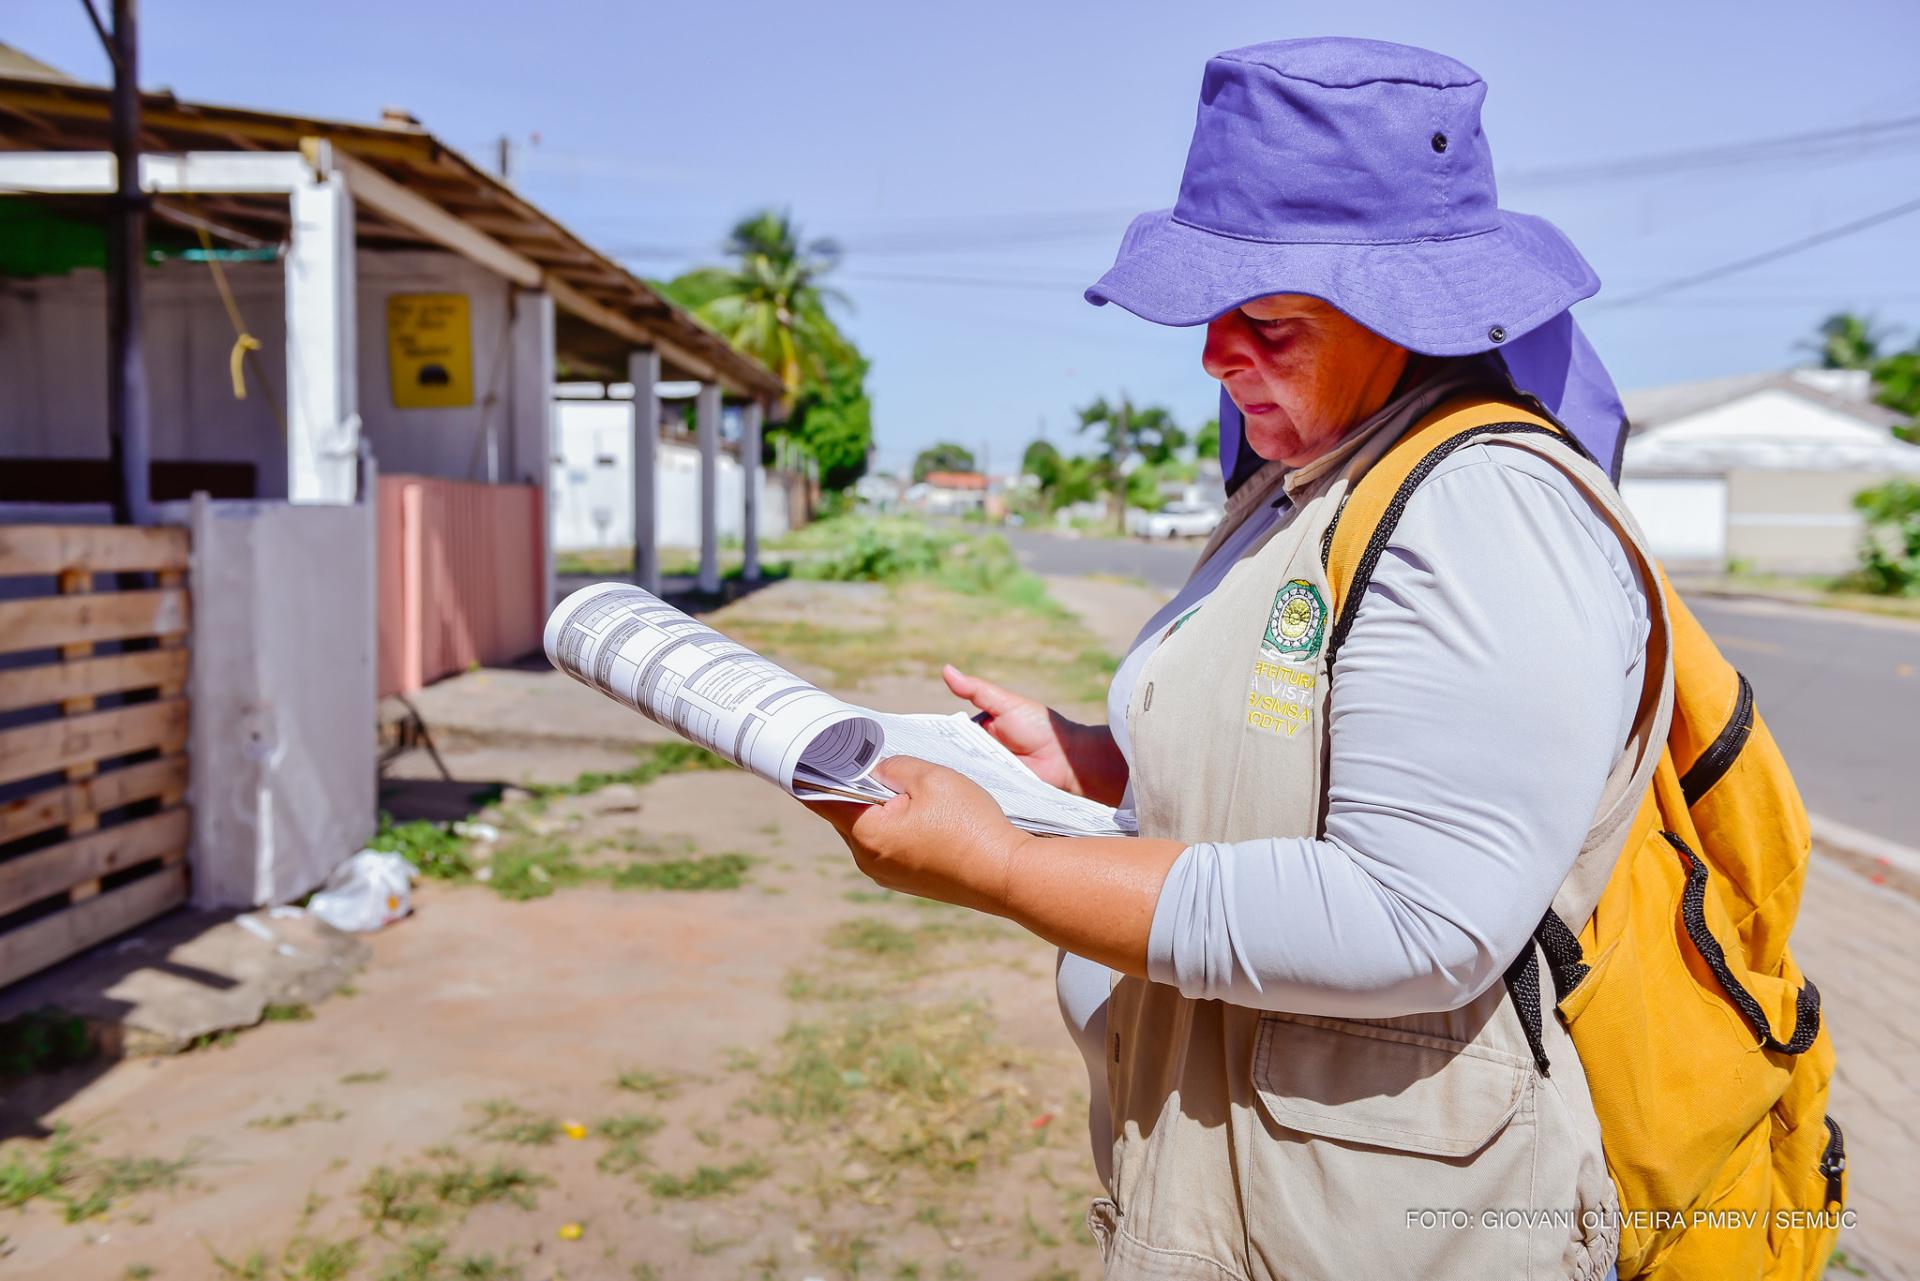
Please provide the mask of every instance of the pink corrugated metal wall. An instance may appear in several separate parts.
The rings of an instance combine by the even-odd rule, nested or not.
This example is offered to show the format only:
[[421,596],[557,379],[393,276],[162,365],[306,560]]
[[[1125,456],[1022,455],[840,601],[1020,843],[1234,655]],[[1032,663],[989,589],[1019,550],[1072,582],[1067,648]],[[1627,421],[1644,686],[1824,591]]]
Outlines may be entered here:
[[379,567],[378,643],[380,696],[411,692],[434,680],[472,666],[506,662],[539,649],[544,621],[544,526],[540,490],[530,485],[492,485],[403,474],[380,476],[378,485]]

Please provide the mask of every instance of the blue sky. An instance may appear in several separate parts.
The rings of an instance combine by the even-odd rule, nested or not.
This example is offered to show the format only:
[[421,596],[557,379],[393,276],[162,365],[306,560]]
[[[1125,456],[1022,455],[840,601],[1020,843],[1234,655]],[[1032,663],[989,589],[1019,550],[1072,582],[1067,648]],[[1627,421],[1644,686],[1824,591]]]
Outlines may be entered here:
[[[1777,3],[1452,4],[1059,3],[679,3],[330,0],[323,5],[143,0],[144,80],[191,98],[368,120],[396,105],[481,160],[501,133],[516,139],[522,188],[589,239],[652,276],[710,259],[729,221],[760,204],[789,206],[808,232],[839,237],[849,250],[839,281],[855,305],[843,324],[869,354],[882,465],[901,466],[926,442],[955,439],[1007,465],[1039,430],[1068,445],[1076,404],[1119,391],[1167,404],[1189,426],[1211,414],[1215,390],[1198,368],[1199,332],[1164,329],[1081,301],[1078,290],[1105,268],[1130,214],[1174,199],[1202,64],[1213,51],[1266,39],[1337,32],[1428,45],[1472,64],[1491,84],[1485,115],[1508,207],[1546,215],[1570,232],[1615,295],[1748,255],[1920,196],[1920,130],[1881,145],[1676,174],[1595,180],[1567,176],[1605,161],[1920,115],[1911,51],[1920,39],[1920,6],[1904,0],[1816,5]],[[1820,317],[1843,305],[1873,312],[1911,342],[1920,332],[1920,214],[1652,304],[1578,313],[1623,388],[1783,366]],[[75,0],[9,0],[0,38],[84,78],[104,78],[106,66]]]

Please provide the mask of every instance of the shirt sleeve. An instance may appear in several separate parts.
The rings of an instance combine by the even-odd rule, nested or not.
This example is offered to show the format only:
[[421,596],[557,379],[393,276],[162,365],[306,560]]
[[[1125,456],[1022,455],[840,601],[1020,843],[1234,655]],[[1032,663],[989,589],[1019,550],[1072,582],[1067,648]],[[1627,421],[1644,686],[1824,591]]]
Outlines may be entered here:
[[1324,839],[1280,838],[1192,845],[1175,861],[1158,898],[1149,941],[1148,976],[1192,996],[1258,1008],[1343,1017],[1386,1017],[1461,1007],[1491,986],[1521,950],[1574,862],[1637,710],[1648,629],[1645,593],[1618,538],[1579,488],[1538,455],[1486,441],[1457,452],[1417,489],[1377,568],[1335,667],[1329,703],[1329,797]]

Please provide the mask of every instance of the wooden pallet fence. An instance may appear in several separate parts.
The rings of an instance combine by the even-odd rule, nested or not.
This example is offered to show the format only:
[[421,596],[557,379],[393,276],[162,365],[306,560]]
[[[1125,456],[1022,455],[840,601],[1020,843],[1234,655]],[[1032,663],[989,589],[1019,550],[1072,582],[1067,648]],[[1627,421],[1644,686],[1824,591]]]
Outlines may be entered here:
[[188,533],[182,528],[0,525],[0,987],[24,977],[172,909],[187,896],[188,666]]

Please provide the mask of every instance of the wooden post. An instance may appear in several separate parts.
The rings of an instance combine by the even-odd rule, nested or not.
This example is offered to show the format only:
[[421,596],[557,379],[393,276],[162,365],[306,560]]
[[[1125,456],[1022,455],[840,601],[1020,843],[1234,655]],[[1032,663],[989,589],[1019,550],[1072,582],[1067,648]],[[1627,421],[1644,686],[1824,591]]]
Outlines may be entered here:
[[288,397],[287,498],[294,503],[353,503],[357,496],[360,423],[357,406],[355,294],[355,228],[352,201],[344,175],[332,168],[331,149],[323,141],[304,148],[319,175],[290,192],[291,236],[285,263],[286,348]]
[[658,595],[660,586],[657,528],[657,453],[660,424],[660,403],[656,390],[660,369],[660,358],[656,350],[644,349],[628,353],[628,376],[634,387],[633,411],[632,494],[634,551],[633,556],[633,583]]
[[762,475],[762,448],[761,441],[763,406],[759,400],[753,400],[744,407],[741,447],[741,459],[743,467],[744,520],[743,537],[743,582],[758,582],[761,576],[759,539]]
[[142,273],[144,269],[146,198],[140,187],[140,100],[138,77],[136,0],[113,0],[114,23],[109,51],[115,67],[111,101],[111,129],[116,165],[116,187],[107,245],[108,341],[109,350],[108,403],[109,450],[114,464],[113,510],[116,524],[152,524],[149,408],[142,341]]
[[697,437],[701,462],[700,501],[701,541],[699,559],[698,588],[703,594],[716,595],[720,589],[717,487],[719,430],[722,409],[721,388],[717,382],[701,382],[696,401]]

